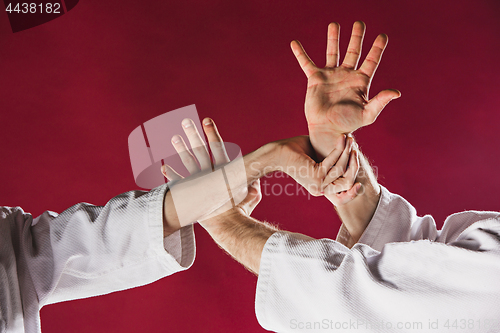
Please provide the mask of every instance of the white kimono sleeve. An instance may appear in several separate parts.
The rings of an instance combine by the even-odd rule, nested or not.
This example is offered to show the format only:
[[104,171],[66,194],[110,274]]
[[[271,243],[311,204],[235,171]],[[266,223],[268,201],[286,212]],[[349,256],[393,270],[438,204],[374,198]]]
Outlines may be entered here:
[[367,332],[500,332],[500,224],[498,213],[466,212],[449,216],[442,231],[437,231],[433,219],[429,216],[421,218],[416,216],[415,211],[403,198],[390,194],[385,188],[376,213],[362,238],[366,244],[357,243],[351,250],[336,241],[325,239],[317,240],[301,235],[277,231],[267,242],[262,255],[256,295],[256,312],[260,325],[269,330],[283,332],[318,332],[322,331]]
[[399,195],[391,193],[385,187],[381,186],[381,196],[375,213],[360,239],[359,242],[367,245],[376,250],[381,251],[385,244],[393,242],[407,242],[413,240],[418,240],[427,239],[444,243],[454,242],[461,233],[475,222],[487,219],[496,219],[500,218],[500,213],[496,212],[480,211],[466,211],[454,214],[450,216],[445,220],[442,230],[437,230],[436,224],[434,219],[431,215],[417,216],[416,210],[409,202]]
[[187,269],[194,262],[195,246],[192,226],[185,227],[164,239],[163,234],[163,199],[168,186],[163,185],[149,192],[133,191],[122,194],[112,199],[103,208],[83,203],[71,207],[60,214],[48,211],[34,219],[20,208],[3,207],[0,211],[0,236],[1,240],[0,265],[0,332],[40,332],[39,311],[42,306],[47,304],[109,293],[147,284],[173,273]]
[[[393,242],[404,242],[425,239],[447,243],[454,241],[465,229],[475,222],[490,218],[500,218],[500,213],[496,212],[478,211],[467,211],[454,214],[448,217],[445,222],[442,230],[437,230],[435,220],[431,215],[426,215],[422,217],[418,216],[415,209],[409,202],[399,195],[391,193],[385,187],[381,186],[381,194],[379,202],[373,217],[358,242],[364,244],[368,245],[372,248],[380,251],[385,244]],[[354,244],[348,231],[343,223],[340,228],[336,240],[346,246]]]

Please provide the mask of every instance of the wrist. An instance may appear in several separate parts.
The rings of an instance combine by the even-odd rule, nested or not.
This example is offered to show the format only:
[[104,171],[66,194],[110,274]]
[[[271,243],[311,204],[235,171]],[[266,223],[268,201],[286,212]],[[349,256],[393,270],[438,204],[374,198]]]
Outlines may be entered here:
[[319,160],[323,159],[335,148],[338,138],[345,135],[344,134],[333,130],[323,125],[308,125],[309,131],[309,135],[311,143],[317,155]]
[[337,137],[346,133],[343,132],[336,129],[331,125],[323,123],[312,123],[308,122],[308,125],[309,135],[326,135],[333,136]]

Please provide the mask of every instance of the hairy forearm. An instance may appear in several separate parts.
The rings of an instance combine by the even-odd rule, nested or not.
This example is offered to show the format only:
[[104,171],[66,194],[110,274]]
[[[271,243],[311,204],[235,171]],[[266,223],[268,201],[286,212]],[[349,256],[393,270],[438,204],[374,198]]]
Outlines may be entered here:
[[[372,217],[377,206],[380,194],[380,188],[372,168],[364,155],[360,152],[358,153],[360,163],[356,183],[363,184],[356,198],[346,204],[335,207],[340,218],[344,224],[345,228],[348,232],[350,237],[349,242],[351,246],[358,241]],[[311,143],[317,155],[318,159],[322,159],[330,153],[335,147],[335,143],[341,134],[333,133],[327,133],[327,129],[316,128],[310,128]]]
[[359,153],[360,167],[356,181],[362,184],[362,186],[357,197],[345,204],[335,207],[340,218],[351,236],[351,242],[356,243],[363,233],[373,216],[377,207],[380,195],[380,188],[372,168],[364,155],[360,151]]
[[236,208],[207,220],[200,223],[207,231],[217,244],[234,258],[248,269],[258,275],[260,266],[261,255],[265,245],[270,236],[278,230],[274,226],[257,220],[247,215],[240,209]]

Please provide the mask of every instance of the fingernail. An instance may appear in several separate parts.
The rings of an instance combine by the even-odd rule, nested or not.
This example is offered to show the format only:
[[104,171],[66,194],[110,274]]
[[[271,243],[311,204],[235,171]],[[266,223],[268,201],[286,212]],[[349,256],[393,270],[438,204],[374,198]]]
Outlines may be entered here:
[[185,128],[191,127],[193,124],[191,120],[191,119],[186,118],[186,120],[185,118],[182,122],[182,126]]
[[181,141],[179,136],[177,135],[173,137],[172,138],[172,142],[175,143],[180,143]]
[[206,126],[208,126],[212,124],[212,120],[209,118],[207,118],[205,119],[203,124]]

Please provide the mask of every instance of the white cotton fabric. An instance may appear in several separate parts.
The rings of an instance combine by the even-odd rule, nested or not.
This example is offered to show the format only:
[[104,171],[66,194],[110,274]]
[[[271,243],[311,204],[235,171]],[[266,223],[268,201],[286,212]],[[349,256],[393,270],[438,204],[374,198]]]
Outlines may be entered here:
[[484,212],[470,211],[454,214],[447,218],[442,230],[437,230],[434,220],[431,216],[418,217],[414,208],[402,197],[390,193],[383,187],[376,212],[358,243],[350,249],[336,241],[325,239],[316,240],[305,236],[284,232],[277,232],[267,241],[262,256],[256,294],[256,313],[259,323],[267,330],[285,332],[500,332],[500,214],[496,212]]
[[194,261],[195,249],[193,226],[187,226],[163,239],[163,200],[168,185],[163,185],[149,192],[133,191],[122,194],[112,199],[103,207],[82,203],[71,207],[60,214],[48,211],[35,219],[19,207],[0,207],[0,332],[40,332],[39,310],[46,304],[99,295],[147,284],[173,273],[189,268]]

